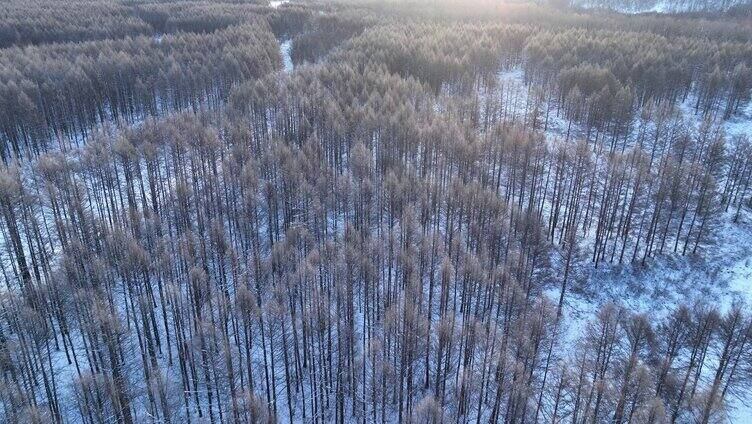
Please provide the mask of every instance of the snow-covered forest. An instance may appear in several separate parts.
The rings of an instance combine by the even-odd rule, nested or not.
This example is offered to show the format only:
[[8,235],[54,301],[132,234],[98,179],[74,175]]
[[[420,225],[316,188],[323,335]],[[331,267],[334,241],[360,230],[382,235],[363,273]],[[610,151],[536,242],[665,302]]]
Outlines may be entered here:
[[692,13],[636,13],[616,5],[507,2],[477,0],[329,1],[6,0],[0,8],[0,422],[17,423],[636,423],[752,423],[752,216],[752,21],[744,6],[690,7]]

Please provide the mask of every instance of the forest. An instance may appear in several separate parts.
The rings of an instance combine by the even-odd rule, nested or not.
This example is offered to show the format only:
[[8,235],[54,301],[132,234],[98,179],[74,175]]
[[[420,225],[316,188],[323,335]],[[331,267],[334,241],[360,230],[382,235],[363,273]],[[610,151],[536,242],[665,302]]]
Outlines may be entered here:
[[748,5],[732,1],[623,2],[440,0],[385,1],[369,0],[6,0],[0,12],[0,423],[447,423],[698,424],[752,422],[752,19]]

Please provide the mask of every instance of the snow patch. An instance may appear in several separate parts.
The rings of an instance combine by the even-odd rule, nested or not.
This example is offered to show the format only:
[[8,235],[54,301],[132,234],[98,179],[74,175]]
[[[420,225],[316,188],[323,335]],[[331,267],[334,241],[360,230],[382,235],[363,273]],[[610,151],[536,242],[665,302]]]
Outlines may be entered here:
[[280,43],[280,51],[283,61],[283,72],[289,72],[293,70],[294,66],[291,58],[292,40],[288,39]]

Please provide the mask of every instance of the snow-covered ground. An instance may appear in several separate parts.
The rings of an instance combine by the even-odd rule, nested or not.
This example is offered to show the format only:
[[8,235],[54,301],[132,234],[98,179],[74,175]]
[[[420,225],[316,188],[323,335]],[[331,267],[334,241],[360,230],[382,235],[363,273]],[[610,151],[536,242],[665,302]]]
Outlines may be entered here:
[[[644,313],[652,319],[658,320],[681,303],[690,304],[700,300],[713,303],[722,311],[727,311],[734,302],[744,302],[747,309],[752,303],[752,214],[746,213],[740,217],[739,222],[733,223],[732,214],[725,214],[722,219],[723,224],[712,247],[697,255],[684,256],[670,252],[649,261],[644,265],[611,265],[604,263],[596,269],[592,267],[589,256],[585,255],[577,267],[581,271],[574,278],[564,306],[566,339],[574,341],[582,335],[587,323],[593,319],[600,306],[611,302],[622,305],[635,312]],[[733,424],[743,424],[752,423],[752,398],[748,394],[730,394],[725,401],[729,404],[727,420]],[[553,288],[545,293],[556,302],[559,288]]]
[[[744,134],[748,136],[752,135],[752,101],[750,101],[737,113],[723,123],[726,135],[730,139],[735,136]],[[679,107],[685,112],[685,117],[691,122],[699,122],[701,118],[694,114],[692,107],[695,98],[690,98]]]
[[292,40],[288,39],[280,43],[280,51],[283,61],[283,72],[291,72],[294,66],[291,58]]
[[574,299],[583,299],[590,303],[601,304],[613,301],[626,305],[633,311],[649,312],[655,316],[673,309],[678,304],[704,300],[714,303],[722,310],[728,310],[733,303],[741,301],[752,305],[752,256],[749,243],[752,239],[752,217],[747,213],[742,216],[737,223],[733,223],[731,214],[721,218],[721,227],[711,247],[705,249],[698,255],[675,253],[669,245],[663,255],[649,260],[644,264],[613,264],[603,263],[597,268],[587,265],[590,257],[585,257],[580,265],[586,270],[581,274],[578,282],[572,286]]
[[731,424],[747,424],[752,423],[752,405],[749,400],[742,399],[735,397],[727,400],[731,408],[730,409],[728,419]]

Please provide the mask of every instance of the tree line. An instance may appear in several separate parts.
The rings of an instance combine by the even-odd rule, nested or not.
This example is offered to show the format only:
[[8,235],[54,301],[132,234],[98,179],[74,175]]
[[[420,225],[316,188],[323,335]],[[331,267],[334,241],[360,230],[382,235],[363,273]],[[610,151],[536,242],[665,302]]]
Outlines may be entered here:
[[282,67],[277,39],[296,37],[294,57],[298,63],[320,57],[346,39],[361,32],[367,24],[361,17],[321,15],[303,7],[266,8],[248,4],[178,2],[136,4],[134,13],[151,27],[150,34],[107,40],[8,48],[0,50],[0,90],[6,101],[0,104],[2,157],[7,163],[12,157],[35,156],[43,152],[85,142],[92,130],[123,120],[127,123],[185,108],[215,107],[223,103],[234,83],[261,76]]
[[[720,40],[711,41],[692,38],[671,38],[643,33],[630,34],[608,31],[569,30],[557,33],[539,33],[529,39],[526,48],[527,68],[535,80],[539,77],[544,80],[554,77],[568,80],[563,88],[562,98],[568,94],[567,89],[576,84],[585,95],[605,89],[612,95],[621,87],[614,87],[613,80],[635,91],[636,104],[641,105],[650,99],[674,102],[686,99],[690,93],[696,97],[695,108],[705,113],[719,108],[727,119],[749,100],[749,92],[752,85],[752,73],[751,69],[752,51],[749,43],[730,43]],[[589,66],[597,72],[602,72],[613,81],[600,82],[604,78],[592,78]]]
[[129,122],[147,115],[153,115],[184,108],[198,109],[204,104],[216,104],[226,97],[235,82],[258,77],[280,68],[281,62],[277,42],[264,19],[258,19],[247,24],[208,34],[182,33],[155,38],[144,36],[114,40],[0,50],[0,92],[5,100],[1,106],[3,147],[1,151],[4,162],[13,157],[35,155],[57,145],[62,148],[86,138],[91,130],[105,123],[123,119]]
[[[278,10],[243,4],[158,3],[136,5],[138,15],[151,24],[155,32],[192,31],[207,38],[181,34],[165,38],[159,34],[154,41],[142,38],[20,49],[6,49],[1,87],[12,100],[4,105],[4,157],[45,151],[52,138],[70,134],[73,139],[85,138],[91,124],[134,114],[121,112],[130,97],[147,98],[146,103],[129,106],[137,114],[159,110],[155,85],[167,86],[167,82],[141,81],[147,77],[122,74],[123,69],[132,69],[133,60],[148,61],[143,53],[133,53],[131,45],[154,52],[153,56],[178,54],[169,49],[181,39],[190,39],[218,55],[234,25],[250,25],[249,33],[260,33],[255,28],[266,20],[277,38],[294,38],[291,53],[294,63],[315,62],[337,47],[354,40],[342,49],[375,55],[394,72],[415,77],[430,84],[438,92],[444,83],[467,91],[479,82],[488,85],[500,68],[523,65],[526,85],[545,86],[545,101],[566,108],[568,117],[589,127],[602,127],[612,120],[620,120],[617,130],[626,132],[640,108],[649,102],[681,103],[691,96],[696,113],[731,118],[748,103],[752,77],[749,42],[726,42],[719,33],[685,31],[683,36],[668,36],[668,25],[660,26],[651,18],[639,18],[645,30],[636,32],[634,22],[628,32],[589,28],[592,19],[573,14],[555,18],[544,9],[524,8],[506,19],[513,22],[531,19],[529,23],[489,24],[426,24],[407,21],[397,25],[384,24],[386,18],[376,11],[345,11],[322,15],[302,7],[286,7]],[[161,60],[159,65],[138,66],[180,81],[189,65]],[[66,112],[48,110],[77,96],[98,99],[83,105],[73,123]],[[114,55],[116,63],[108,69],[86,64],[97,54],[107,54],[122,50],[136,58]],[[238,59],[222,55],[211,62],[215,66],[237,68]],[[123,85],[136,84],[139,90],[112,88],[115,77],[128,79]],[[192,86],[213,84],[207,76],[190,80]],[[189,99],[202,96],[192,89],[185,100],[171,100],[185,107]],[[266,57],[270,41],[253,43],[267,45],[252,55]],[[233,76],[226,85],[249,76]],[[60,85],[73,88],[73,97]],[[48,106],[43,99],[59,99]],[[369,33],[353,39],[370,27]],[[54,75],[57,69],[63,76]]]
[[49,43],[74,42],[143,35],[151,32],[149,25],[131,14],[130,8],[115,2],[76,0],[70,0],[50,2],[49,0],[9,0],[3,2],[0,8],[3,17],[0,21],[0,48],[15,46],[35,45]]

